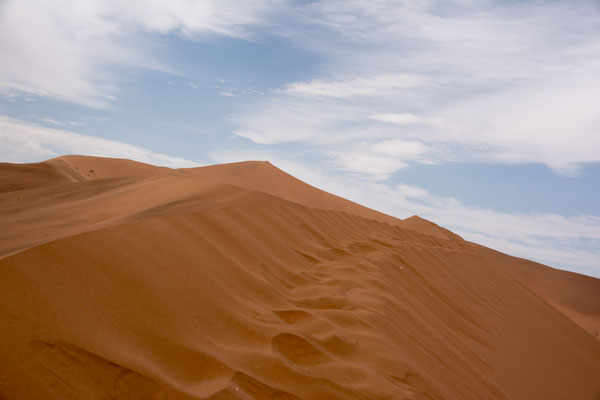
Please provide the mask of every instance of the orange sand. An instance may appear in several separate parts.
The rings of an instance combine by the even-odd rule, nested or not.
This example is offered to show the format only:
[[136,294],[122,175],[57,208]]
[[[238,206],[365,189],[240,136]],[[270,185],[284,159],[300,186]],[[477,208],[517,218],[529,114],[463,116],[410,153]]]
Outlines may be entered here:
[[402,221],[308,186],[265,162],[251,162],[181,170],[170,170],[124,160],[71,156],[28,165],[0,164],[0,326],[0,399],[598,399],[600,394],[600,343],[569,319],[582,324],[572,312],[598,317],[597,279],[579,276],[565,280],[550,268],[535,264],[535,278],[525,272],[527,262],[482,248],[416,216]]

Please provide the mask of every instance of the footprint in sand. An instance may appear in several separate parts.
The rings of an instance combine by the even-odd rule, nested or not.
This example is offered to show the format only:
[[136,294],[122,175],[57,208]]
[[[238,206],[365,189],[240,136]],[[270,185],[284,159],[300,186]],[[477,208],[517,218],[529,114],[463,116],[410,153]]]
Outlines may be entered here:
[[305,339],[292,333],[281,333],[271,339],[272,349],[294,364],[302,366],[312,366],[327,362],[330,358]]

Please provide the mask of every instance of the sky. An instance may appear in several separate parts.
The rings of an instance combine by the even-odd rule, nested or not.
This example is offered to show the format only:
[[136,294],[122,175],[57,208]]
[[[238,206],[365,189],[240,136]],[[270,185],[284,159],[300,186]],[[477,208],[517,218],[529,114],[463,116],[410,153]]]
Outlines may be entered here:
[[403,219],[416,214],[450,229],[464,238],[513,255],[528,258],[554,267],[600,277],[600,3],[596,0],[419,0],[394,1],[338,0],[307,1],[183,0],[0,0],[0,162],[36,162],[68,153],[126,158],[169,167],[190,167],[247,160],[266,160],[314,186]]

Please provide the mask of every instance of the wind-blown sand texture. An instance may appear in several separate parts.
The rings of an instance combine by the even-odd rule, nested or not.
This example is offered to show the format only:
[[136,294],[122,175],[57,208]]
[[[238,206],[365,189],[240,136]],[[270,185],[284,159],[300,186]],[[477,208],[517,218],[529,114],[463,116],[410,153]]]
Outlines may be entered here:
[[[554,270],[536,264],[538,279],[519,279],[520,260],[479,247],[417,216],[402,221],[313,188],[264,162],[250,162],[181,170],[172,170],[124,160],[69,156],[29,165],[0,164],[0,399],[536,399],[598,399],[600,395],[600,343],[569,315],[570,310],[597,315],[597,279],[579,276],[562,285]],[[575,291],[582,285],[588,287],[583,301]]]

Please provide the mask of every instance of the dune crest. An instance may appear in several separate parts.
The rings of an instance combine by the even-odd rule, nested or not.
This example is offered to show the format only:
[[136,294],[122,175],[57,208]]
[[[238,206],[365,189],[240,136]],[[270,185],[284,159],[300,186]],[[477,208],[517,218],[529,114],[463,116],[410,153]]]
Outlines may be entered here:
[[[184,170],[171,170],[128,161],[69,156],[51,160],[28,171],[26,185],[14,190],[18,178],[9,179],[12,165],[1,164],[3,233],[0,266],[0,369],[0,398],[33,399],[466,399],[596,398],[600,391],[600,343],[504,270],[504,260],[495,258],[450,232],[418,217],[401,221],[308,186],[268,164],[253,162]],[[46,174],[57,180],[45,181]]]
[[422,218],[416,215],[415,215],[401,221],[398,225],[403,228],[411,230],[424,234],[432,236],[443,239],[449,240],[456,237],[460,238],[459,236],[444,228],[443,228],[432,222]]

